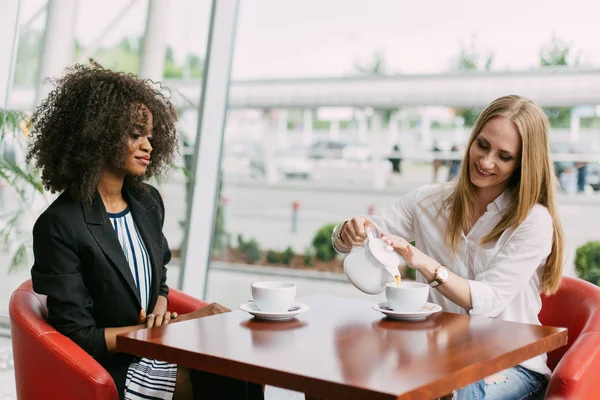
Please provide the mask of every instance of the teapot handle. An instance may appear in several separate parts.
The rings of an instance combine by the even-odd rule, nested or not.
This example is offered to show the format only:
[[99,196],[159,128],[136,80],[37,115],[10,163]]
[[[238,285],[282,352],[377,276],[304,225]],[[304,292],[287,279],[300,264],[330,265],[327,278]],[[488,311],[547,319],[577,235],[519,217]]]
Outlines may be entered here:
[[374,235],[372,229],[368,228],[367,231],[367,241],[366,239],[362,246],[353,246],[350,251],[350,253],[363,249],[364,247],[368,242],[370,240],[374,239]]

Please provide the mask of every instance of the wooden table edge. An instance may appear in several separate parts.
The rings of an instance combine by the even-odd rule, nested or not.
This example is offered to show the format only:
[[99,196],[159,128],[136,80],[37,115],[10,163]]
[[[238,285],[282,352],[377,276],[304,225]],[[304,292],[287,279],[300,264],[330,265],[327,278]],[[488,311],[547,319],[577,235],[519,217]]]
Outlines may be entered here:
[[[558,331],[542,340],[544,351],[540,353],[522,355],[518,353],[539,346],[539,342],[532,343],[476,365],[469,366],[453,372],[441,379],[399,395],[395,395],[388,393],[377,393],[370,390],[335,382],[319,380],[313,377],[295,375],[290,380],[290,373],[238,361],[234,361],[211,355],[203,355],[181,349],[141,341],[135,338],[130,337],[134,332],[119,334],[116,338],[116,350],[125,353],[137,356],[154,358],[170,362],[176,362],[168,357],[169,350],[190,354],[195,360],[195,364],[202,363],[211,367],[202,369],[209,372],[254,382],[306,393],[308,399],[327,399],[332,398],[315,396],[318,392],[335,393],[344,392],[349,389],[357,395],[350,398],[363,398],[367,394],[369,399],[402,400],[408,400],[436,398],[446,395],[459,388],[475,382],[500,371],[513,367],[526,360],[549,352],[564,346],[568,343],[568,328],[557,327]],[[252,368],[255,376],[262,379],[250,379],[244,374],[235,373],[239,369],[230,367],[232,363],[245,368]],[[178,362],[182,367],[197,368],[197,365]],[[494,367],[492,372],[487,367],[492,364],[501,365],[500,369]],[[321,390],[307,390],[307,388],[314,389],[320,386],[326,386]],[[469,377],[465,379],[466,371],[470,371]]]
[[[518,365],[523,362],[532,358],[552,351],[562,347],[568,344],[568,329],[563,327],[553,327],[559,330],[550,336],[545,337],[542,342],[544,345],[544,351],[540,353],[524,355],[520,353],[533,347],[534,349],[540,342],[532,343],[476,365],[472,365],[453,372],[447,375],[442,379],[395,397],[398,400],[438,398],[450,394],[452,391],[476,382],[493,374]],[[487,371],[487,367],[491,364],[503,366],[499,370]],[[432,385],[439,385],[436,391],[430,392]],[[472,370],[469,375],[468,380],[463,378],[468,370]]]

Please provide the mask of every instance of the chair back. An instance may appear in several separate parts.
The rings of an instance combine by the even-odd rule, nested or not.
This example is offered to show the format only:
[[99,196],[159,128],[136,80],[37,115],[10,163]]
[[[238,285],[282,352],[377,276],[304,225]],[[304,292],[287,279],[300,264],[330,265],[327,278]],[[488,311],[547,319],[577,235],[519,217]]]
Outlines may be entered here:
[[19,400],[59,399],[70,400],[82,399],[101,400],[118,400],[119,398],[113,379],[101,365],[75,343],[54,329],[47,321],[46,296],[34,293],[30,279],[19,286],[12,294],[9,305],[10,322],[17,396]]
[[539,315],[540,322],[546,326],[564,327],[568,329],[568,344],[549,353],[547,364],[553,372],[550,381],[546,395],[548,399],[552,398],[595,399],[600,398],[600,381],[597,376],[600,365],[600,287],[580,279],[569,277],[563,277],[558,292],[550,296],[542,296],[542,308]]
[[[14,291],[10,299],[9,308],[17,397],[20,400],[59,399],[64,400],[118,400],[119,396],[112,377],[98,362],[74,342],[54,329],[47,321],[46,296],[33,292],[31,280],[27,280]],[[169,298],[169,310],[184,314],[203,307],[206,303],[174,289],[170,289]]]

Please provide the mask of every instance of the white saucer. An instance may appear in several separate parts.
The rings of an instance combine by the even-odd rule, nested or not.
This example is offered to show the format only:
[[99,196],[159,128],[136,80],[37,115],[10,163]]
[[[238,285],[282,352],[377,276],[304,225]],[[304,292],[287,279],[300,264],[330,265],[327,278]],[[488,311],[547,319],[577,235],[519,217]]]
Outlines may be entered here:
[[239,308],[241,310],[252,314],[255,318],[263,320],[272,321],[287,321],[295,318],[298,314],[309,310],[309,306],[302,303],[297,302],[293,303],[290,309],[294,311],[280,312],[265,312],[258,310],[253,302],[249,302],[240,305]]
[[395,311],[390,308],[389,307],[387,302],[383,302],[379,303],[373,303],[372,308],[386,315],[390,319],[410,321],[420,321],[425,320],[428,316],[438,312],[442,311],[442,307],[436,304],[430,303],[426,303],[421,310],[412,312],[400,311]]

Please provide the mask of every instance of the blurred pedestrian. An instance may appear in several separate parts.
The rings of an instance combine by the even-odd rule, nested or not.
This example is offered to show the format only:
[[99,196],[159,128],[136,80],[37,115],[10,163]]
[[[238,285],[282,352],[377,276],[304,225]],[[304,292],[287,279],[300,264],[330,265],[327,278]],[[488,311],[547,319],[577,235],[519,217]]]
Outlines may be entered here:
[[392,166],[392,172],[401,175],[402,173],[402,159],[401,148],[399,144],[395,144],[393,148],[393,152],[389,160],[391,162]]
[[453,145],[451,149],[452,154],[452,158],[448,161],[449,170],[448,175],[448,181],[451,181],[457,176],[460,169],[461,164],[461,160],[460,158],[456,158],[459,151],[459,147],[457,145]]
[[438,140],[434,138],[434,141],[432,151],[434,155],[434,158],[432,166],[433,166],[433,183],[439,182],[438,181],[438,176],[439,168],[444,164],[444,160],[443,160],[439,158],[439,154],[442,150],[439,146]]
[[577,162],[575,163],[575,167],[577,170],[577,189],[578,193],[585,193],[585,189],[587,184],[588,166],[588,162]]

